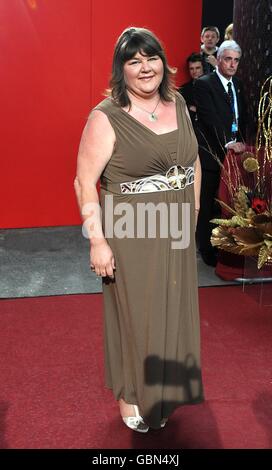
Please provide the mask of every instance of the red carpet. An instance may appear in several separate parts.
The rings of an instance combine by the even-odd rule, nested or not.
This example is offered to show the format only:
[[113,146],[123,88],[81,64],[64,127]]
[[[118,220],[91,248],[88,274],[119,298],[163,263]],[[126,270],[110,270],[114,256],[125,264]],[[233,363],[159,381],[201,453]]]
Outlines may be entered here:
[[102,350],[102,295],[79,295],[11,300],[1,300],[0,305],[0,352],[2,360],[0,370],[0,448],[140,448],[184,448],[272,448],[272,307],[259,307],[253,298],[242,292],[242,287],[200,288],[203,372],[206,401],[201,405],[181,407],[176,411],[163,431],[152,431],[144,436],[129,430],[120,420],[117,406],[110,392],[104,388]]

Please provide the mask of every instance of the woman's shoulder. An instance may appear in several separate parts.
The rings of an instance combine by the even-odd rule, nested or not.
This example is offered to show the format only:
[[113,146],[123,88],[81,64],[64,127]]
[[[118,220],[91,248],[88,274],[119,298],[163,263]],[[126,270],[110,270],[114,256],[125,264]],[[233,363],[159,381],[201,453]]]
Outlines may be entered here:
[[96,105],[93,109],[92,111],[94,111],[98,110],[103,112],[108,115],[110,115],[114,113],[118,108],[117,104],[115,103],[111,97],[107,97]]
[[177,91],[175,91],[175,98],[176,102],[182,105],[182,106],[186,106],[186,103],[184,97]]

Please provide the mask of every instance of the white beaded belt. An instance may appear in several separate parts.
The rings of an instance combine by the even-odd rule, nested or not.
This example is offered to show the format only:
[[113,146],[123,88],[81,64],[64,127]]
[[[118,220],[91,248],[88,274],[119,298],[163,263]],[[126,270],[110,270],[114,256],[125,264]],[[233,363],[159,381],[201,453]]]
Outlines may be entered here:
[[184,189],[186,186],[191,185],[194,181],[194,167],[183,167],[180,165],[175,165],[168,170],[165,175],[157,174],[149,177],[145,177],[140,179],[128,182],[120,183],[121,194],[145,193],[161,191],[178,190]]

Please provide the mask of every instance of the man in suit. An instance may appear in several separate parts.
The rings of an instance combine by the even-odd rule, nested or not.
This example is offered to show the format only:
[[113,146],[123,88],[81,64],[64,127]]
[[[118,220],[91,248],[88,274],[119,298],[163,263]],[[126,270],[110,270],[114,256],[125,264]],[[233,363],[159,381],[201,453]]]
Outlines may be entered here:
[[214,226],[208,222],[218,214],[215,202],[220,181],[220,167],[213,155],[216,155],[222,163],[228,148],[238,153],[244,151],[245,146],[242,142],[245,135],[245,102],[241,83],[235,76],[241,56],[241,49],[235,41],[224,41],[219,48],[217,54],[218,66],[214,72],[199,78],[196,82],[194,88],[198,119],[198,127],[196,132],[199,145],[199,152],[202,170],[201,204],[197,229],[197,239],[199,250],[205,263],[212,266],[216,266],[216,251],[210,243],[211,232]]
[[185,100],[188,108],[193,125],[195,127],[197,116],[195,100],[194,93],[194,86],[196,79],[203,75],[203,63],[202,56],[196,53],[192,53],[186,60],[191,80],[183,84],[178,90]]

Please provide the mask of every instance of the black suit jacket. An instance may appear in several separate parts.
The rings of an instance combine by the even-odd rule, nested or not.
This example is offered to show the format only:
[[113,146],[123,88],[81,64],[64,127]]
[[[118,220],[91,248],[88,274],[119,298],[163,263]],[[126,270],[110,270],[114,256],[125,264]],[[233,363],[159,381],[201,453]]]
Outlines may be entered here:
[[190,80],[190,81],[185,83],[178,89],[179,93],[183,96],[186,102],[193,125],[194,126],[195,125],[196,117],[196,112],[190,110],[189,107],[192,106],[196,106],[194,94],[194,80]]
[[[208,146],[223,162],[226,151],[224,147],[226,143],[232,140],[231,133],[231,129],[233,117],[229,97],[216,72],[201,77],[195,82],[194,89],[198,120],[196,132],[200,148],[199,150],[202,168],[211,171],[221,171],[217,162],[207,150]],[[238,133],[237,140],[243,141],[245,137],[246,111],[244,95],[241,82],[238,78],[233,77],[233,84],[235,89],[237,100],[239,117],[238,124]]]

